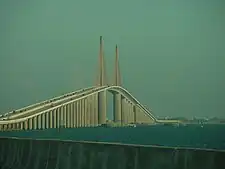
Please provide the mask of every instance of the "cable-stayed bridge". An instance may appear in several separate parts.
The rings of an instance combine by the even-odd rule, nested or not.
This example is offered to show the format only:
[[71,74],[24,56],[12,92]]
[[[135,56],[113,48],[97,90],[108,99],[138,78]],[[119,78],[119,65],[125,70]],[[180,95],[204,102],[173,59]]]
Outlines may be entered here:
[[99,69],[97,85],[93,87],[83,89],[41,102],[5,114],[0,117],[0,131],[19,130],[30,130],[54,128],[59,128],[62,126],[68,128],[97,126],[100,124],[105,124],[107,120],[106,114],[107,110],[106,97],[107,93],[111,93],[113,96],[113,122],[120,124],[141,123],[150,124],[159,122],[151,112],[150,110],[145,107],[129,92],[121,86],[121,80],[118,57],[118,49],[116,45],[115,63],[114,84],[109,86],[106,80],[103,50],[103,41],[101,36],[100,39]]

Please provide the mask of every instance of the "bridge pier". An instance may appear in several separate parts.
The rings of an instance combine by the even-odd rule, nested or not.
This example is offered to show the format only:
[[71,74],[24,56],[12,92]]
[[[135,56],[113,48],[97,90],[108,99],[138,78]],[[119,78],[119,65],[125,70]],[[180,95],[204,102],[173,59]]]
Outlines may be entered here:
[[127,110],[128,114],[128,123],[133,123],[132,112],[132,103],[128,101],[128,112]]
[[53,115],[52,119],[53,117],[53,128],[56,128],[57,118],[57,111],[55,110],[54,109],[52,113]]
[[36,130],[37,128],[37,116],[33,117],[32,122],[33,120],[33,129]]
[[113,101],[114,115],[114,122],[119,123],[121,123],[121,111],[122,107],[121,96],[119,93],[114,93],[113,96]]
[[45,125],[46,129],[49,129],[49,116],[50,112],[51,111],[45,113]]
[[78,127],[81,127],[82,125],[82,117],[81,119],[82,113],[82,102],[83,101],[79,100],[78,105],[79,109],[78,114]]
[[89,119],[90,123],[89,126],[93,126],[94,122],[93,117],[94,119],[93,113],[94,109],[93,108],[93,96],[89,96],[88,102],[89,104],[89,115],[90,121]]
[[84,127],[85,125],[85,99],[81,99],[81,127]]
[[57,108],[57,126],[56,124],[57,127],[55,128],[60,128],[60,120],[61,116],[60,112],[60,108]]
[[74,103],[71,103],[69,107],[69,114],[70,122],[70,126],[68,127],[73,128],[74,126],[74,115],[73,117],[74,111]]
[[105,124],[106,122],[106,110],[107,112],[106,107],[106,91],[102,91],[104,92],[100,92],[98,95],[98,105],[99,109],[98,114],[98,124]]
[[37,118],[37,129],[41,129],[41,115],[38,115]]
[[71,105],[71,113],[70,111],[71,117],[71,128],[74,128],[75,127],[76,119],[76,102],[73,102]]
[[41,121],[42,124],[41,129],[45,129],[45,114],[41,114],[42,121],[41,119],[42,123]]
[[121,103],[122,108],[121,119],[121,124],[126,124],[127,122],[127,112],[126,114],[127,110],[127,107],[126,98],[123,97],[121,102],[122,104]]
[[76,122],[77,118],[77,102],[74,102],[73,105],[73,127],[77,127],[77,120]]
[[49,128],[53,128],[53,118],[54,120],[53,111],[52,109],[49,113]]
[[28,120],[28,126],[29,130],[33,130],[32,122],[32,118],[31,118],[29,119]]
[[25,120],[24,123],[24,129],[27,130],[28,130],[28,120]]
[[79,120],[81,119],[79,119],[80,105],[79,101],[77,101],[76,104],[76,127],[79,127]]
[[98,104],[99,106],[98,94],[94,94],[93,99],[93,113],[94,119],[93,117],[94,125],[95,126],[97,126],[99,123],[98,115],[99,111],[99,107]]
[[66,105],[63,105],[62,108],[62,113],[63,115],[61,127],[65,128],[68,127],[67,122],[67,109]]
[[86,127],[89,127],[90,125],[90,113],[89,104],[89,100],[88,102],[89,97],[87,97],[85,102],[86,108],[85,107],[86,115]]
[[67,105],[66,106],[66,120],[67,118],[66,122],[66,126],[67,128],[71,128],[71,109],[72,103],[71,103]]
[[135,106],[134,104],[132,108],[133,114],[134,123],[137,123],[136,108],[136,104]]

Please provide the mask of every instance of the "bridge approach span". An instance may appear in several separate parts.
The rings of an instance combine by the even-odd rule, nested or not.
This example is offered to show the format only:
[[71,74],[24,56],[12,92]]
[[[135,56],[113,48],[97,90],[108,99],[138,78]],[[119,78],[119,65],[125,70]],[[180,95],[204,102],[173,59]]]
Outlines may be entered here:
[[86,88],[77,90],[77,91],[72,92],[59,96],[55,97],[51,99],[47,100],[37,103],[21,108],[14,111],[13,111],[0,115],[0,120],[4,119],[5,118],[9,118],[9,119],[21,116],[21,114],[26,114],[32,111],[40,109],[40,107],[50,106],[49,105],[49,103],[53,103],[54,102],[59,101],[66,98],[80,94],[82,94],[82,93],[90,91],[95,88],[94,86],[92,87]]
[[117,92],[115,93],[119,93],[122,96],[127,99],[134,105],[140,108],[147,116],[147,117],[151,119],[152,121],[157,122],[157,120],[153,114],[144,106],[127,90],[122,87],[118,86],[102,86],[100,87],[96,87],[92,89],[91,88],[91,92],[89,91],[85,92],[77,97],[72,97],[64,102],[62,103],[42,111],[37,112],[30,114],[25,114],[19,118],[4,120],[0,121],[0,125],[8,124],[19,123],[35,117],[54,110],[63,106],[65,106],[80,100],[83,99],[84,99],[90,96],[93,96],[102,92],[108,91],[112,93]]

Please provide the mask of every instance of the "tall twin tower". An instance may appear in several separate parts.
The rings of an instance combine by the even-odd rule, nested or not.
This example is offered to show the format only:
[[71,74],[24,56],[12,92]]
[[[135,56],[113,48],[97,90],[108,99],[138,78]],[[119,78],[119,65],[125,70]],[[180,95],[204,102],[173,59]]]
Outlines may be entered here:
[[[103,39],[101,35],[100,38],[100,42],[99,61],[99,65],[98,80],[97,85],[100,86],[106,86],[110,84],[107,82],[106,71],[105,61],[104,57],[103,44]],[[106,123],[106,113],[107,109],[106,98],[106,91],[99,93],[98,98],[99,117],[99,124],[103,124]],[[121,121],[121,95],[118,93],[113,93],[114,107],[114,121],[116,122]],[[114,80],[112,85],[115,86],[121,86],[121,79],[119,65],[118,52],[118,48],[116,44],[115,51],[115,61]]]
[[[103,47],[103,39],[101,35],[100,37],[100,43],[99,60],[99,65],[98,82],[98,86],[104,86],[108,85],[106,73],[105,64],[104,54]],[[118,52],[118,48],[116,44],[115,53],[115,68],[114,77],[114,81],[112,85],[119,86],[121,85],[121,79],[119,67]]]

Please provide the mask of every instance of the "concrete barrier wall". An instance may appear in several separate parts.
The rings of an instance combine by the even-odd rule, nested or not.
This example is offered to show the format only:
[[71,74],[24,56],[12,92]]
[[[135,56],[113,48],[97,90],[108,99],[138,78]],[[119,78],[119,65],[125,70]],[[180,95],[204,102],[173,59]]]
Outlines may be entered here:
[[59,141],[55,140],[34,140],[24,139],[0,138],[0,168],[3,169],[225,169],[225,153],[217,151],[208,151],[185,149],[180,149],[139,146],[125,145],[109,144],[85,142]]

